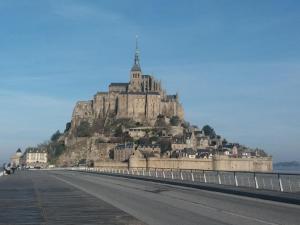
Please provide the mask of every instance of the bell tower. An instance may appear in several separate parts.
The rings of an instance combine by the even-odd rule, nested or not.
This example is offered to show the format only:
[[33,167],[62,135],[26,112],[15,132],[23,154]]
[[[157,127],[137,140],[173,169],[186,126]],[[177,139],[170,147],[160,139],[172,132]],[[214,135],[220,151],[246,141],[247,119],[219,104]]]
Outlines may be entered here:
[[141,90],[142,76],[142,72],[140,66],[139,54],[138,43],[138,38],[136,35],[136,46],[134,58],[134,64],[131,69],[130,74],[130,78],[129,91],[134,92],[140,92]]

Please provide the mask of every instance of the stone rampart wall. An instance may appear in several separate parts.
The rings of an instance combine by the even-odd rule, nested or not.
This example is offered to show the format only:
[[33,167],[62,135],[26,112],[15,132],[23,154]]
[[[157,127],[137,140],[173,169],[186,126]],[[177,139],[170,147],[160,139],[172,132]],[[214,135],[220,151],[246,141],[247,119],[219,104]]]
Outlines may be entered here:
[[270,172],[272,172],[272,158],[268,157],[269,158],[236,158],[216,157],[212,159],[193,159],[183,158],[179,159],[167,158],[149,158],[147,159],[135,157],[131,157],[129,161],[129,168],[136,168],[140,167],[147,168],[153,168],[176,169],[187,169],[210,170],[233,171]]
[[94,162],[94,167],[101,168],[113,168],[124,169],[128,169],[128,163],[126,162],[110,161],[98,161]]

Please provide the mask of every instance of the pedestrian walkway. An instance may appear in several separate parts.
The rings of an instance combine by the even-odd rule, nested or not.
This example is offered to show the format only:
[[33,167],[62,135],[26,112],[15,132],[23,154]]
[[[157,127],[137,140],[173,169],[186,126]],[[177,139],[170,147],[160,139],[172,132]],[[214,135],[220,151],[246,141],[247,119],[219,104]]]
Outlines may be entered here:
[[121,210],[107,203],[69,185],[58,180],[48,173],[40,171],[19,171],[15,174],[1,177],[0,182],[0,225],[14,224],[18,225],[53,224],[74,224],[72,225],[80,224],[127,225],[145,225],[143,223]]

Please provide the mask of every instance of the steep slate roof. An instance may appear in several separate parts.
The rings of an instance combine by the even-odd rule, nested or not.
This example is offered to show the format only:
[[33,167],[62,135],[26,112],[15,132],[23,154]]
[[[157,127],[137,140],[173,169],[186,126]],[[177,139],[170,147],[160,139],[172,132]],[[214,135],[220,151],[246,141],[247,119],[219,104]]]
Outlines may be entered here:
[[44,149],[33,148],[29,148],[28,150],[27,148],[27,153],[45,153],[48,152]]

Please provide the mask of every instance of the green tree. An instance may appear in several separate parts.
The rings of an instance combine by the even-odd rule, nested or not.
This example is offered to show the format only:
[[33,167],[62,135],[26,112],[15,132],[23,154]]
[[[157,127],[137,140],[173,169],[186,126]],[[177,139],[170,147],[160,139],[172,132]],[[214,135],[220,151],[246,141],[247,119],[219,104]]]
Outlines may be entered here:
[[69,131],[71,127],[71,122],[67,122],[69,123],[66,123],[66,126],[64,132],[65,133]]
[[76,133],[77,137],[90,137],[92,132],[91,133],[91,128],[90,124],[86,121],[82,121],[79,125],[76,130]]
[[212,138],[216,137],[216,134],[213,128],[208,125],[205,125],[202,129],[204,132],[205,136],[208,136]]
[[104,124],[105,120],[103,119],[99,119],[99,118],[93,123],[92,130],[95,132],[99,132],[99,133],[103,132],[104,128]]
[[172,116],[170,120],[170,124],[173,126],[178,126],[180,123],[181,122],[179,117],[177,116]]
[[54,142],[56,142],[62,134],[61,134],[59,130],[57,130],[51,137],[51,141]]
[[115,137],[122,137],[123,131],[122,127],[120,124],[115,130]]
[[190,123],[185,121],[180,125],[185,129],[188,129],[190,127]]
[[160,139],[158,143],[160,146],[161,150],[161,154],[165,153],[166,151],[171,150],[171,141],[168,139]]

